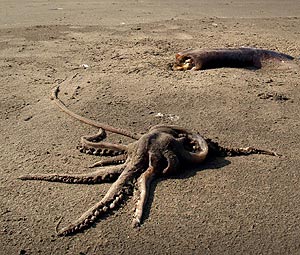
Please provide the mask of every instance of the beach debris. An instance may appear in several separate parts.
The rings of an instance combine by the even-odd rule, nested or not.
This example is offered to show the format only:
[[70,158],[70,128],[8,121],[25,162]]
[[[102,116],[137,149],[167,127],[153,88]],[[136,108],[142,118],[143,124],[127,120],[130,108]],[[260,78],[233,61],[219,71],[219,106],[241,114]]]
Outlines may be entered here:
[[156,117],[165,118],[175,122],[176,121],[177,121],[181,118],[177,115],[173,114],[164,114],[160,112],[159,112],[155,115],[154,116]]

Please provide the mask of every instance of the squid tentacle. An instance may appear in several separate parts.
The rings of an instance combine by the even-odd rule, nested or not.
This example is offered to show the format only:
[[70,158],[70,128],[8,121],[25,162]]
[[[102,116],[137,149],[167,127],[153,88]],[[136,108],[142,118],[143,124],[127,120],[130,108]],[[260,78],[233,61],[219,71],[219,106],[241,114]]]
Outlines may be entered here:
[[122,154],[120,155],[119,155],[108,158],[103,159],[97,162],[90,166],[90,168],[92,168],[100,166],[114,165],[121,164],[125,163],[125,162],[127,158],[127,154]]
[[207,156],[208,152],[208,145],[205,139],[200,134],[196,134],[192,132],[187,129],[174,125],[156,125],[150,129],[150,131],[155,130],[172,134],[176,132],[179,139],[176,139],[181,143],[183,143],[184,139],[182,138],[187,138],[192,142],[196,144],[197,144],[197,151],[193,152],[187,150],[183,150],[186,152],[181,152],[182,155],[184,159],[188,162],[193,164],[196,163],[200,163],[204,161]]
[[[209,150],[208,144],[207,143],[205,139],[199,134],[197,134],[187,133],[186,136],[176,139],[182,146],[181,150],[179,152],[182,159],[186,162],[190,164],[198,164],[203,162],[206,158],[208,154]],[[188,147],[192,147],[188,149],[187,149],[185,145],[186,142],[188,142]]]
[[88,135],[82,136],[82,139],[89,141],[94,142],[100,141],[105,139],[107,135],[106,134],[105,130],[101,128],[99,128],[99,130],[96,134],[92,135]]
[[92,153],[96,151],[97,151],[100,155],[102,151],[102,154],[118,154],[123,153],[128,150],[126,145],[109,143],[110,142],[93,142],[86,140],[83,136],[81,139],[81,149],[85,150],[85,153],[87,150],[91,150]]
[[109,182],[114,181],[123,171],[125,167],[125,163],[121,165],[103,168],[93,172],[81,174],[42,174],[24,175],[19,177],[19,179],[24,180],[38,180],[52,182],[72,183],[81,184],[91,184]]
[[171,151],[166,151],[162,153],[167,162],[167,166],[162,170],[162,174],[169,175],[170,175],[174,174],[179,167],[180,163],[180,161],[175,153]]
[[88,154],[101,155],[116,155],[121,154],[128,150],[126,145],[116,144],[101,141],[106,138],[106,132],[101,127],[96,135],[90,135],[82,136],[81,139],[81,145],[79,148],[81,152],[84,152]]
[[259,149],[252,147],[243,147],[239,148],[227,149],[227,151],[228,155],[233,156],[247,155],[254,154],[263,154],[273,156],[279,156],[279,154],[270,150]]
[[263,154],[267,155],[280,157],[281,155],[273,151],[269,150],[258,149],[253,147],[249,147],[233,148],[221,146],[216,142],[212,141],[213,140],[206,138],[208,139],[205,139],[208,145],[211,154],[215,154],[217,156],[232,156],[230,157],[237,156],[243,156],[254,154]]
[[97,203],[88,210],[79,218],[68,226],[63,228],[57,232],[58,237],[59,236],[71,235],[81,231],[88,228],[98,220],[101,215],[107,214],[119,207],[121,203],[125,201],[125,200],[128,195],[132,195],[133,189],[133,184],[129,182],[133,179],[133,174],[136,172],[132,169],[126,168],[121,174],[115,182],[113,183],[108,191],[101,201]]
[[190,131],[186,129],[176,125],[167,125],[159,124],[161,125],[156,125],[150,128],[149,132],[156,130],[160,130],[158,131],[167,133],[172,134],[176,133],[178,137],[185,136],[187,136],[188,133],[192,133]]
[[189,162],[195,164],[203,162],[206,158],[208,154],[208,149],[209,151],[208,145],[205,139],[199,134],[191,134],[193,135],[189,135],[189,137],[192,141],[196,143],[198,145],[195,147],[199,147],[196,152],[189,152],[188,150],[189,158],[190,156]]
[[155,176],[155,171],[153,167],[149,165],[149,168],[142,174],[140,176],[137,181],[137,190],[135,195],[136,197],[138,196],[134,214],[134,217],[132,222],[132,226],[135,227],[139,227],[141,223],[143,215],[145,205],[146,205],[149,194],[150,186],[151,182]]
[[58,95],[60,88],[58,85],[57,87],[55,87],[52,93],[51,98],[60,109],[69,115],[82,122],[95,127],[100,128],[101,128],[107,131],[125,136],[137,140],[142,136],[141,134],[130,132],[130,131],[119,128],[115,128],[109,125],[92,120],[79,115],[75,113],[68,109],[65,105],[58,97]]

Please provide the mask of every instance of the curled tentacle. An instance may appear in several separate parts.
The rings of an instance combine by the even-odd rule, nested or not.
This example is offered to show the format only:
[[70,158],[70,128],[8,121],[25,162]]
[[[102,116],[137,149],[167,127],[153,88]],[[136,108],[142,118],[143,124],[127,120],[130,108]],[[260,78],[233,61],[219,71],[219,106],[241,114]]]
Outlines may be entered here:
[[113,181],[121,174],[125,167],[125,163],[121,165],[103,168],[93,172],[81,174],[40,174],[28,175],[20,176],[19,179],[24,180],[38,180],[52,182],[74,183],[81,184],[93,184],[98,183],[109,182]]
[[131,169],[126,169],[121,174],[117,180],[113,183],[108,191],[101,201],[97,203],[93,206],[87,211],[78,219],[68,226],[63,228],[56,233],[60,236],[62,236],[74,234],[88,228],[98,220],[101,215],[107,214],[111,212],[117,208],[125,199],[128,195],[132,195],[133,189],[133,185],[130,181],[132,180],[134,172],[136,172]]
[[205,139],[199,134],[188,134],[188,138],[192,140],[191,141],[193,144],[194,142],[193,149],[195,151],[191,152],[189,150],[188,155],[189,155],[187,160],[191,163],[195,164],[203,162],[207,156],[208,152],[208,146]]
[[101,128],[100,127],[98,132],[99,133],[97,133],[93,135],[88,135],[82,136],[82,138],[80,139],[92,142],[98,142],[104,140],[107,136],[105,130]]
[[127,146],[119,144],[115,144],[107,142],[102,142],[102,140],[106,138],[106,132],[101,127],[96,135],[90,135],[82,136],[81,139],[81,145],[79,148],[81,152],[84,152],[88,154],[99,155],[118,155],[123,153],[127,150]]
[[197,164],[203,162],[207,156],[208,152],[208,146],[206,141],[200,134],[196,134],[193,132],[175,125],[158,125],[151,128],[150,131],[157,130],[161,132],[169,133],[170,134],[174,136],[174,138],[178,138],[176,140],[184,145],[184,150],[180,151],[181,157],[186,161],[193,164]]
[[108,143],[110,142],[94,142],[86,140],[85,137],[82,137],[81,139],[81,143],[82,147],[79,149],[83,152],[90,154],[99,155],[115,155],[122,154],[127,151],[127,145]]

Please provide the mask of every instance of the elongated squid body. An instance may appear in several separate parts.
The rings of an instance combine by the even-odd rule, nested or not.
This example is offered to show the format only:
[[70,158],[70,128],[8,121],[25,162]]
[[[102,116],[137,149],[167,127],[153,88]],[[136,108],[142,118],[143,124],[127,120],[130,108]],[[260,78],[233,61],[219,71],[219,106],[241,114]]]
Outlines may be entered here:
[[212,49],[197,49],[193,50],[191,49],[180,52],[176,54],[175,58],[176,58],[175,62],[173,66],[173,70],[201,70],[205,69],[225,67],[250,68],[250,67],[258,69],[262,67],[264,61],[277,61],[281,62],[290,61],[294,59],[293,57],[286,54],[264,49],[241,47],[243,48]]

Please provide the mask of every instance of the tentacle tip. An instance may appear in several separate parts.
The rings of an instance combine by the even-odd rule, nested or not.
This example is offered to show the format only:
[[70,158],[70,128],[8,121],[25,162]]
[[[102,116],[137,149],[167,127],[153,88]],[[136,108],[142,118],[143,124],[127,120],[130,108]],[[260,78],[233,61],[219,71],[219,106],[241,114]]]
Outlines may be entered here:
[[62,237],[66,235],[64,232],[59,231],[55,234],[59,237]]
[[53,99],[57,98],[57,95],[59,91],[59,86],[58,86],[56,87],[52,90],[52,92],[50,98],[51,100],[55,100]]
[[58,237],[64,237],[71,236],[76,234],[76,232],[63,230],[61,230],[57,232],[56,235]]
[[100,162],[97,162],[89,166],[87,167],[89,168],[93,168],[102,166],[104,165]]
[[60,223],[61,219],[60,220],[57,225],[55,229],[56,233],[57,236],[59,237],[63,237],[68,236],[74,234],[74,232],[69,230],[65,228],[63,228],[59,230],[58,231],[58,227]]
[[284,158],[284,155],[276,152],[272,152],[274,153],[272,155],[280,158]]
[[263,151],[263,154],[266,154],[272,156],[279,157],[283,157],[283,155],[273,151]]
[[28,180],[29,178],[29,176],[27,175],[24,175],[17,177],[17,179],[22,180]]
[[60,236],[58,235],[62,233],[58,230],[58,229],[61,222],[63,218],[64,217],[60,217],[56,225],[55,230],[57,235]]
[[134,219],[132,222],[132,227],[136,229],[138,229],[141,225],[141,223],[139,219]]
[[[58,225],[56,228],[56,235],[59,237],[63,237],[75,235],[77,233],[82,231],[83,230],[69,228],[67,227],[61,228],[63,229],[58,230]],[[59,226],[59,223],[58,224]]]

